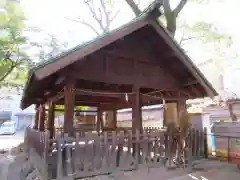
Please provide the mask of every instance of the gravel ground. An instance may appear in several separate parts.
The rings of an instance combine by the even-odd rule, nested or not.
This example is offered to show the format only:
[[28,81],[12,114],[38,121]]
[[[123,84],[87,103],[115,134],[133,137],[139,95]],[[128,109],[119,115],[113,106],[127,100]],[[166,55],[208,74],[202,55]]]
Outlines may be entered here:
[[[202,170],[189,173],[189,169],[166,170],[164,167],[158,168],[152,168],[150,169],[142,168],[137,171],[125,172],[117,172],[111,175],[100,176],[89,178],[84,179],[87,180],[147,180],[145,179],[154,180],[160,180],[158,179],[165,180],[240,180],[240,170],[238,170],[236,165],[234,165],[218,161],[210,160],[206,161],[203,161],[196,167]],[[25,158],[24,153],[20,152],[19,147],[13,148],[13,150],[1,156],[0,161],[0,180],[20,180],[20,173],[21,167],[23,167],[25,162]],[[9,167],[4,169],[8,169],[8,174],[6,179],[3,171],[4,167]]]

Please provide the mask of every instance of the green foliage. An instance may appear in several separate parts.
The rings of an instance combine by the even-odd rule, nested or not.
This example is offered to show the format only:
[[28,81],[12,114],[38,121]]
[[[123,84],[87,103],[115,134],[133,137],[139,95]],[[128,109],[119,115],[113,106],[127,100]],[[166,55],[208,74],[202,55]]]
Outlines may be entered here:
[[[66,50],[67,46],[67,42],[62,42],[53,35],[51,34],[47,34],[45,38],[40,42],[30,42],[31,44],[38,48],[39,52],[38,57],[38,62],[41,63],[50,59],[50,58],[59,54]],[[37,33],[41,33],[43,34],[44,32],[40,30],[41,31]]]
[[[13,72],[16,74],[15,77],[19,77],[17,74],[21,73],[16,71],[21,71],[26,69],[26,65],[27,66],[31,64],[31,60],[30,59],[23,50],[23,46],[26,42],[27,39],[23,36],[24,20],[24,15],[23,13],[17,4],[13,2],[7,1],[5,5],[4,5],[0,14],[0,83],[2,84],[6,83],[6,78]],[[11,78],[15,76],[13,75]]]
[[220,45],[220,44],[224,43],[224,44],[226,47],[230,47],[232,44],[232,39],[230,35],[226,34],[220,33],[216,27],[212,24],[204,22],[198,22],[191,26],[187,24],[185,24],[185,30],[189,32],[187,33],[194,35],[203,42],[206,43],[213,42]]
[[[88,110],[88,107],[86,106],[77,106],[76,105],[75,110],[81,110],[79,111],[84,110],[82,111],[87,110]],[[60,110],[64,110],[64,105],[56,105],[55,109]]]

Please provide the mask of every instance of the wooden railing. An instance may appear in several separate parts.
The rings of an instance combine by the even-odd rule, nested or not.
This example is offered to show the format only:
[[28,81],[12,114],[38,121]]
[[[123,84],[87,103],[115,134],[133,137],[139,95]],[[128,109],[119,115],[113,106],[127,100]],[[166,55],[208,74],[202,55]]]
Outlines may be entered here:
[[66,134],[56,134],[56,139],[52,140],[47,140],[48,134],[47,132],[39,132],[29,128],[26,131],[26,143],[29,149],[34,148],[39,156],[41,157],[49,168],[49,175],[52,178],[62,179],[67,178],[81,178],[103,174],[107,174],[116,171],[131,170],[136,169],[142,166],[147,168],[160,166],[175,167],[187,167],[187,165],[192,166],[192,162],[198,159],[205,158],[206,137],[203,131],[191,130],[185,139],[179,138],[180,134],[170,135],[161,130],[155,129],[144,130],[142,134],[137,130],[134,134],[131,130],[116,132],[117,131],[104,132],[100,135],[90,132],[76,133],[74,137],[70,137]]

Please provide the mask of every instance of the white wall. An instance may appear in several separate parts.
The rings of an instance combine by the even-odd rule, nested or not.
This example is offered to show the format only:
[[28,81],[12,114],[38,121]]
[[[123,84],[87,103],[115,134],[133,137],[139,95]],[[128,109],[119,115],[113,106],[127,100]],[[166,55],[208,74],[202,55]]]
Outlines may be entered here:
[[31,120],[29,121],[24,120],[24,116],[26,115],[31,116],[31,119],[35,118],[34,117],[34,106],[30,106],[30,107],[24,110],[22,110],[20,109],[21,95],[8,93],[4,93],[6,94],[1,94],[0,105],[0,111],[11,111],[12,113],[11,121],[14,121],[20,126],[16,129],[21,129],[21,128],[32,124]]

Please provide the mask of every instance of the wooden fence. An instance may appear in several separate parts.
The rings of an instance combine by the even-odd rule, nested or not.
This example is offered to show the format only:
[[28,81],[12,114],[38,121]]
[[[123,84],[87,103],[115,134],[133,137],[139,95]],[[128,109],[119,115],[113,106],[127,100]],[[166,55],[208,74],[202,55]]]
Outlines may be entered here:
[[191,130],[186,138],[182,138],[177,134],[173,136],[166,133],[160,130],[154,129],[145,130],[141,133],[137,130],[134,134],[131,130],[118,132],[114,131],[110,132],[105,132],[100,135],[90,132],[80,133],[76,133],[75,137],[69,137],[65,133],[63,137],[61,134],[57,134],[55,140],[49,140],[48,132],[39,132],[29,128],[26,131],[26,136],[25,140],[27,149],[34,149],[35,154],[39,156],[48,168],[48,176],[54,179],[62,180],[67,179],[82,178],[86,177],[112,173],[118,171],[135,170],[141,167],[149,168],[162,166],[178,168],[179,167],[187,167],[192,168],[193,162],[195,160],[205,158],[206,137],[204,132],[202,131]]

